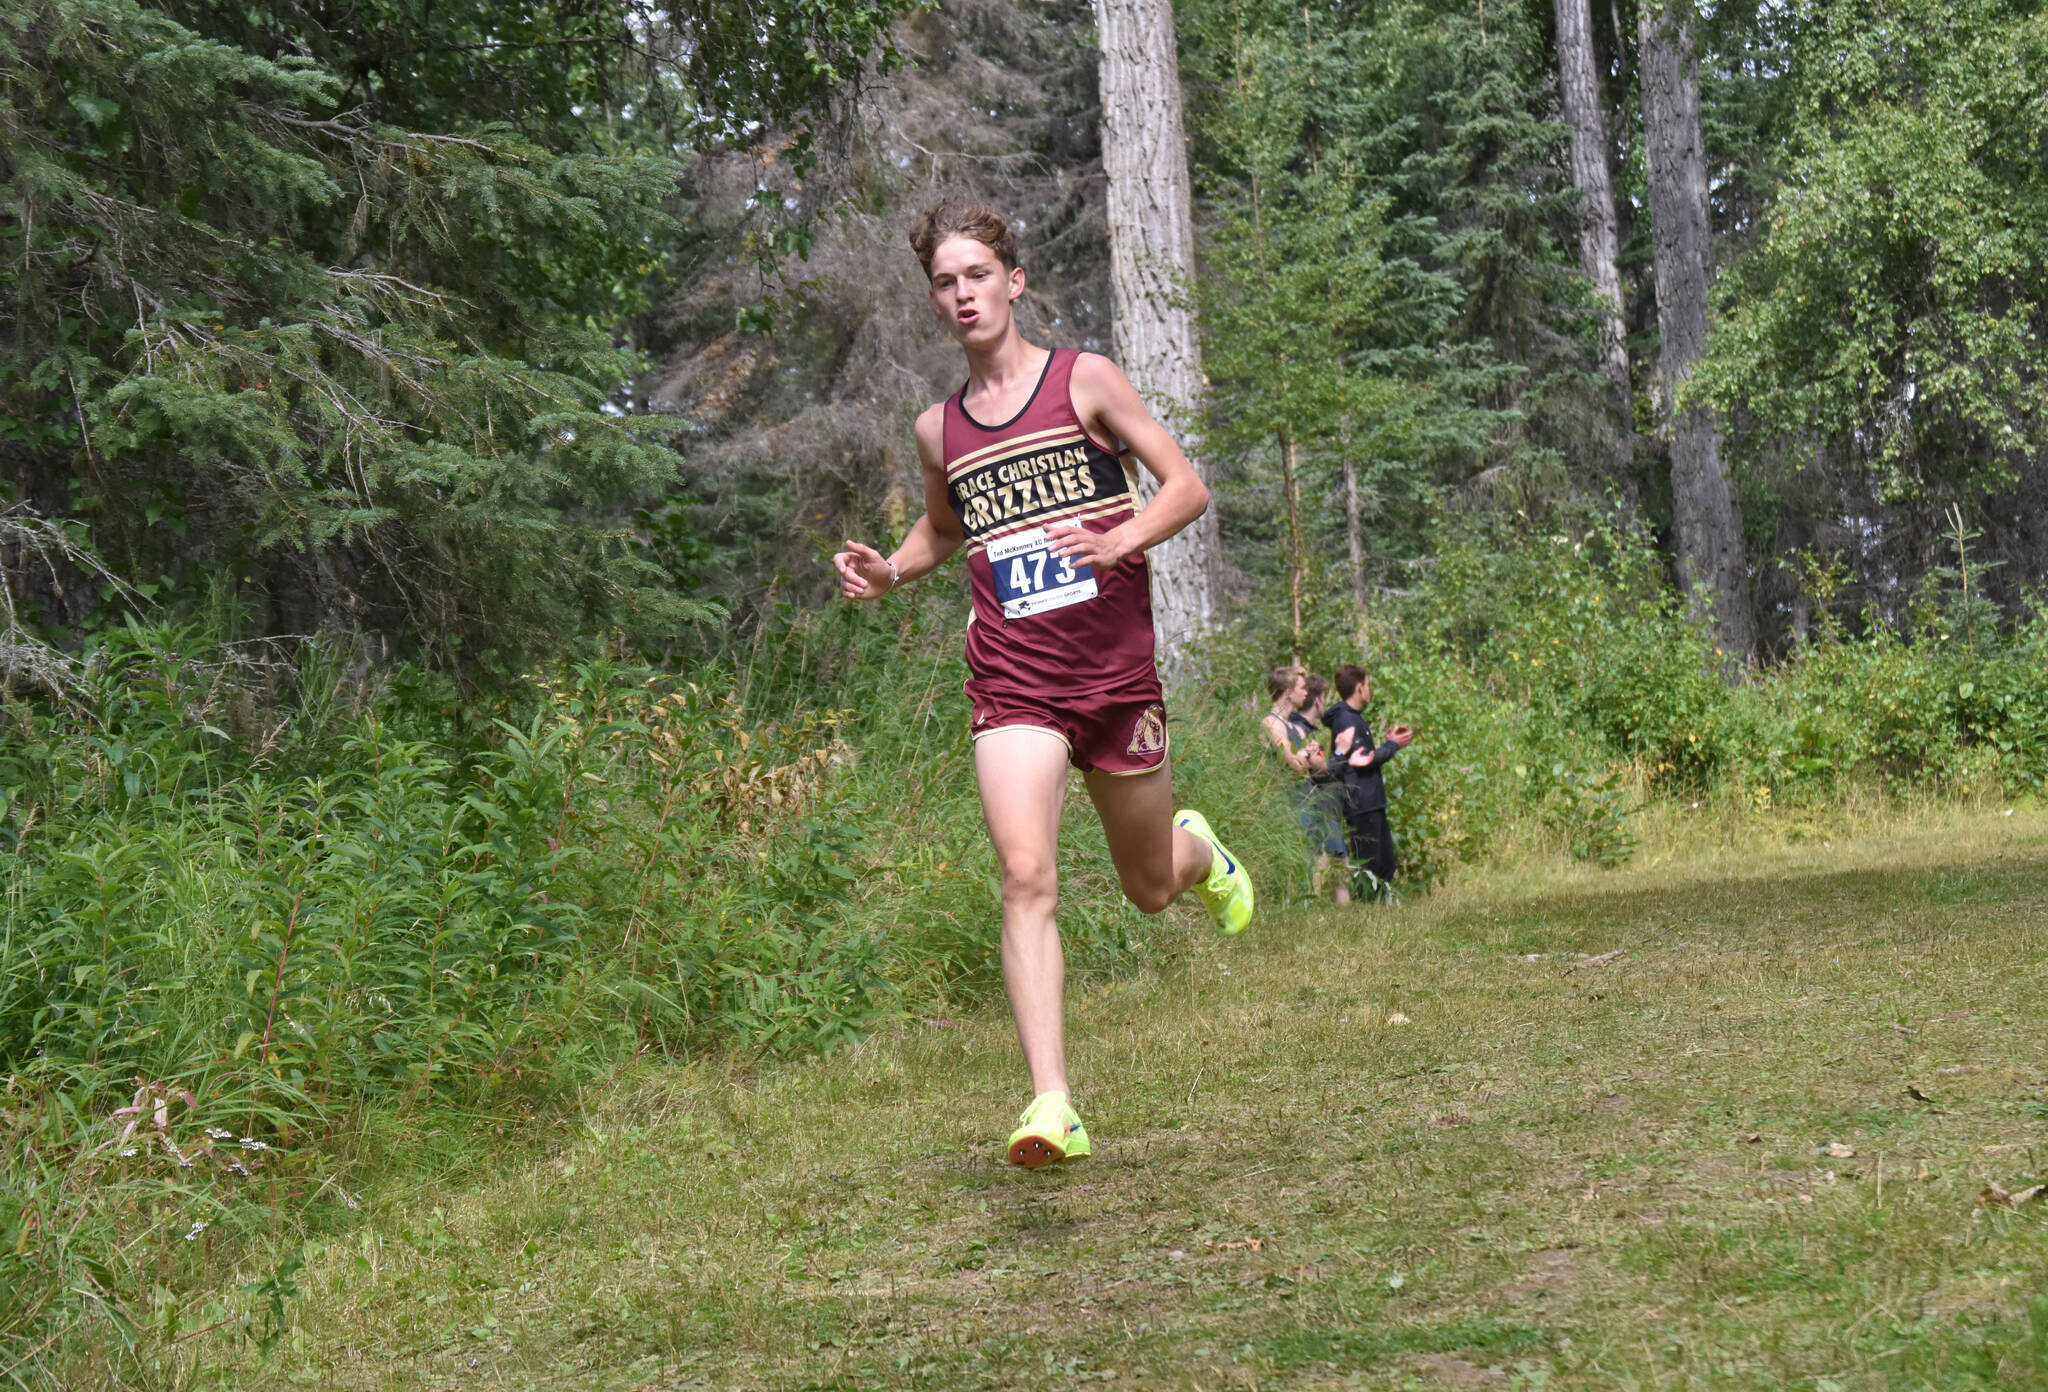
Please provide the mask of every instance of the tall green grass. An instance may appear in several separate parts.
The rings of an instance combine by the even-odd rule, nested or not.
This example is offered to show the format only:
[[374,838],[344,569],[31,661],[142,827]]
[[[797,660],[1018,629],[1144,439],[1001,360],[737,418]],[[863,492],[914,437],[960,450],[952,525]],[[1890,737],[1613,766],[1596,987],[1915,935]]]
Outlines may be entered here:
[[[603,658],[535,675],[489,707],[456,710],[433,681],[410,673],[363,694],[315,656],[298,675],[298,693],[266,716],[229,661],[188,632],[127,629],[102,642],[81,707],[59,711],[10,706],[0,926],[0,1070],[9,1078],[0,1127],[0,1373],[30,1381],[40,1347],[67,1332],[122,1343],[156,1286],[175,1287],[242,1227],[318,1223],[350,1203],[349,1142],[391,1116],[498,1112],[584,1081],[641,1050],[829,1051],[905,1011],[935,1013],[997,984],[997,880],[972,775],[957,633],[936,608],[783,613],[752,651],[681,674]],[[1122,900],[1090,815],[1065,825],[1063,917],[1070,963],[1083,975],[1148,961],[1172,940]],[[1273,785],[1242,777],[1235,741],[1206,733],[1200,719],[1176,729],[1181,787],[1247,831],[1244,853],[1287,853]]]
[[[1419,741],[1387,769],[1394,824],[1410,883],[1427,883],[1464,865],[1539,851],[1615,865],[1633,853],[1635,815],[1655,803],[1750,813],[1813,812],[1848,802],[2038,794],[2048,776],[2048,609],[2005,622],[1941,573],[1891,613],[1823,614],[1806,643],[1733,685],[1721,680],[1718,655],[1688,617],[1659,556],[1639,532],[1600,522],[1504,527],[1445,518],[1423,583],[1364,625],[1348,605],[1325,607],[1309,636],[1308,663],[1324,671],[1359,660],[1375,675],[1374,719],[1414,725]],[[1282,629],[1245,627],[1226,640],[1218,664],[1218,700],[1264,705],[1257,678],[1289,657]]]
[[[604,657],[537,673],[486,700],[462,702],[434,676],[400,668],[367,686],[317,648],[284,665],[188,631],[132,627],[102,636],[73,705],[6,704],[0,810],[0,1378],[29,1386],[58,1341],[83,1338],[116,1353],[241,1232],[289,1233],[339,1222],[386,1158],[379,1137],[535,1112],[642,1051],[827,1052],[901,1015],[937,1016],[997,987],[998,892],[973,778],[955,603],[936,589],[869,606],[775,613],[748,645],[680,671]],[[1910,622],[1825,623],[1810,644],[1744,686],[1728,687],[1640,541],[1598,526],[1575,534],[1446,539],[1425,585],[1370,630],[1379,719],[1411,722],[1421,738],[1388,772],[1411,887],[1468,864],[1538,851],[1605,865],[1628,858],[1646,805],[1663,825],[1695,802],[1742,813],[1887,797],[2037,789],[2048,772],[2048,624],[1960,623],[1943,593],[1923,595]],[[1273,906],[1305,890],[1307,867],[1280,770],[1259,754],[1260,675],[1282,653],[1249,625],[1214,642],[1204,684],[1173,702],[1176,790],[1225,829]],[[1063,825],[1061,918],[1070,967],[1083,976],[1155,963],[1203,928],[1194,909],[1148,919],[1123,902],[1084,796]],[[1322,666],[1359,655],[1354,639],[1330,630],[1312,656]],[[288,1299],[290,1271],[279,1270],[258,1306]]]

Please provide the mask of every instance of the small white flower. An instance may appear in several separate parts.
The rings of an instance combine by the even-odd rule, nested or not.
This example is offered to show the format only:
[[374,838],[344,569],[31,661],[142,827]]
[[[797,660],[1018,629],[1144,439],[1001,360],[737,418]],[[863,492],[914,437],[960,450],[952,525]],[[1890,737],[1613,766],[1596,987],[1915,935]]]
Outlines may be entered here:
[[138,1154],[139,1148],[133,1146],[120,1150],[119,1155],[122,1157],[131,1157]]
[[253,1151],[266,1151],[271,1148],[266,1143],[251,1137],[242,1137],[239,1143],[244,1150]]
[[233,1138],[233,1132],[224,1128],[214,1127],[207,1127],[206,1134],[210,1137],[217,1140],[224,1140]]
[[209,1226],[208,1222],[201,1220],[194,1223],[191,1229],[185,1236],[185,1240],[189,1242],[197,1239]]

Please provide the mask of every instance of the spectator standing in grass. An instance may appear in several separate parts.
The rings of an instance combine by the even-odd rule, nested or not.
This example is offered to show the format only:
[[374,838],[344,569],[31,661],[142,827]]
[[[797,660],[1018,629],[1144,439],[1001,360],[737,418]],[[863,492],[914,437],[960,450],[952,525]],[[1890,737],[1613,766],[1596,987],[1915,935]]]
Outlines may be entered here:
[[[1298,823],[1312,850],[1311,892],[1315,894],[1330,863],[1346,856],[1341,791],[1320,740],[1318,722],[1327,685],[1319,675],[1309,674],[1294,666],[1272,670],[1267,682],[1272,704],[1261,720],[1264,737],[1288,769],[1302,777],[1294,792]],[[1336,888],[1337,903],[1349,903],[1349,891],[1345,877],[1339,878]]]
[[1414,738],[1411,729],[1399,724],[1389,730],[1386,742],[1377,745],[1363,711],[1371,698],[1371,681],[1362,668],[1348,663],[1335,672],[1336,701],[1322,717],[1332,733],[1330,763],[1337,768],[1344,785],[1347,838],[1352,865],[1369,873],[1373,897],[1381,897],[1399,867],[1388,821],[1383,769]]

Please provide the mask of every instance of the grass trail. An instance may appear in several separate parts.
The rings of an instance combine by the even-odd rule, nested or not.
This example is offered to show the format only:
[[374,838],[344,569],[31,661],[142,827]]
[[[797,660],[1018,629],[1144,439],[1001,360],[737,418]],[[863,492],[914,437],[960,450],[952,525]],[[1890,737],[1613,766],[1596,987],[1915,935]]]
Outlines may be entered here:
[[913,1026],[827,1061],[644,1067],[611,1089],[573,1145],[516,1160],[483,1186],[384,1206],[312,1256],[289,1333],[266,1363],[249,1348],[190,1342],[162,1358],[230,1386],[674,1388],[1280,1388],[1454,1386],[1859,1388],[2048,1386],[2048,1199],[2010,1208],[1985,1195],[2048,1179],[2048,819],[2026,815],[1957,820],[1917,835],[1529,884],[1477,885],[1392,910],[1268,914],[1242,942],[1193,940],[1171,968],[1072,1000],[1072,1062],[1096,1157],[1055,1172],[1015,1173],[1000,1158],[1023,1088],[1006,1016]]

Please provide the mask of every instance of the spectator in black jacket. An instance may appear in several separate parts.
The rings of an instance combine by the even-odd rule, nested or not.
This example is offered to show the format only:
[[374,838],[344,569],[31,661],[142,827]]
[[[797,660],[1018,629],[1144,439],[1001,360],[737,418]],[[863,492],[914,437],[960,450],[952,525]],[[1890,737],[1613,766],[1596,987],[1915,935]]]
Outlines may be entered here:
[[1413,740],[1413,732],[1401,724],[1389,729],[1386,742],[1375,745],[1371,728],[1361,712],[1371,698],[1371,681],[1359,666],[1346,664],[1335,672],[1335,687],[1339,700],[1324,713],[1324,721],[1333,733],[1329,763],[1340,770],[1345,792],[1345,814],[1349,851],[1354,864],[1370,872],[1375,892],[1395,877],[1397,865],[1394,842],[1387,820],[1387,804],[1382,771],[1385,765]]

